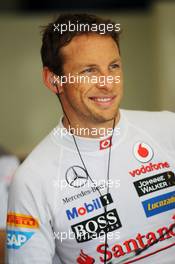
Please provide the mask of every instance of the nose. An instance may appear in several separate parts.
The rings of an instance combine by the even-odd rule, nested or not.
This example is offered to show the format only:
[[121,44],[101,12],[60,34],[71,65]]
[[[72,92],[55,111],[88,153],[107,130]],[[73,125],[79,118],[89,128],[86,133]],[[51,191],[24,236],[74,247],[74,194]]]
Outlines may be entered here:
[[97,83],[96,85],[98,89],[102,89],[107,91],[111,91],[113,88],[115,84],[115,76],[111,74],[111,73],[107,71],[108,72],[104,72],[97,76],[98,80],[97,78]]

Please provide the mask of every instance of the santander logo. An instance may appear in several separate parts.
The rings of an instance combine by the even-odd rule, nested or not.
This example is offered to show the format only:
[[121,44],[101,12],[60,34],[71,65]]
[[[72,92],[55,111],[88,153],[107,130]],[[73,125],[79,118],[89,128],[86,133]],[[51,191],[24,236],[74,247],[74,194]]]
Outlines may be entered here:
[[135,158],[139,161],[143,163],[149,162],[153,157],[154,153],[152,148],[146,143],[142,142],[138,142],[134,145],[134,149],[133,150]]
[[77,259],[77,263],[80,264],[91,264],[95,263],[95,260],[90,256],[89,256],[82,251],[84,250],[81,250],[79,257]]

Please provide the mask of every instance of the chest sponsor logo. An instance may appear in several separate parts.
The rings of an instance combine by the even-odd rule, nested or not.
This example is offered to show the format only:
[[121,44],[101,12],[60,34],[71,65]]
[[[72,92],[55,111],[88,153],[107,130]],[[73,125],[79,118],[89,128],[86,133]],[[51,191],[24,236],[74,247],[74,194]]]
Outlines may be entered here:
[[157,163],[150,163],[146,165],[142,165],[140,168],[136,169],[132,170],[134,171],[129,171],[129,174],[133,177],[140,176],[140,175],[155,171],[161,170],[162,169],[166,169],[170,167],[169,163],[167,162],[161,162]]
[[107,194],[95,199],[93,199],[91,203],[84,203],[84,205],[78,208],[74,207],[70,210],[68,209],[67,208],[66,213],[68,220],[71,220],[80,217],[78,216],[83,216],[94,211],[99,209],[103,207],[101,206],[105,206],[113,202],[112,198],[110,193],[109,193]]
[[101,202],[103,206],[106,206],[112,203],[113,203],[113,201],[112,197],[110,193],[108,193],[99,197]]
[[100,150],[103,150],[108,148],[112,146],[112,137],[110,137],[106,139],[100,141]]
[[79,166],[73,166],[69,168],[66,173],[66,180],[68,184],[72,187],[78,188],[84,186],[86,183],[88,179],[88,177],[87,173],[84,168],[83,168]]
[[137,142],[134,146],[133,150],[135,158],[139,161],[145,163],[150,161],[153,157],[154,153],[152,148],[147,143],[141,142]]
[[7,233],[7,248],[10,249],[18,249],[22,246],[33,236],[34,232],[24,232],[20,231],[8,230]]
[[98,215],[92,218],[74,225],[71,227],[73,232],[74,232],[77,242],[80,243],[88,241],[99,237],[100,236],[104,236],[104,234],[115,230],[120,228],[122,226],[118,215],[116,209],[112,209],[105,214],[105,213]]
[[170,210],[175,209],[175,191],[174,191],[172,192],[171,192],[161,195],[158,196],[147,200],[142,202],[142,203],[146,216],[149,217],[165,212]]
[[134,183],[135,188],[139,196],[143,196],[150,193],[167,188],[175,185],[175,176],[173,172],[169,171],[170,172],[166,172],[159,174],[146,178],[139,180],[135,182]]
[[[126,240],[121,243],[117,243],[112,246],[109,247],[108,245],[104,243],[97,246],[96,251],[100,254],[99,259],[99,263],[104,263],[104,259],[105,247],[107,248],[106,253],[107,261],[108,261],[116,259],[120,262],[113,262],[116,263],[128,263],[126,264],[132,263],[139,260],[139,252],[143,251],[141,258],[149,257],[150,255],[150,254],[146,254],[146,249],[153,247],[153,245],[172,238],[175,238],[175,222],[174,222],[168,226],[163,226],[159,228],[155,231],[149,231],[148,233],[144,234],[140,233],[140,232],[134,237],[130,238]],[[168,247],[162,248],[156,251],[152,251],[151,254],[152,255],[158,253],[158,252],[166,249],[170,246],[175,246],[175,243],[171,243]],[[175,216],[171,218],[175,221]],[[145,263],[150,263],[149,261]]]
[[80,264],[91,264],[95,263],[95,262],[94,258],[90,256],[83,252],[85,251],[81,250],[79,255],[77,259],[77,262],[75,263]]
[[10,226],[16,227],[31,228],[39,228],[39,224],[38,220],[29,215],[17,214],[19,213],[13,212],[9,212],[7,216],[7,225]]
[[107,187],[103,184],[101,184],[97,186],[91,186],[91,188],[84,191],[82,190],[78,193],[74,194],[74,195],[69,197],[65,197],[62,199],[63,203],[63,204],[67,204],[71,202],[73,202],[79,199],[82,199],[83,197],[91,195],[92,193],[96,193],[98,188],[98,190],[103,190]]
[[95,210],[97,210],[102,207],[99,199],[97,198],[91,201],[93,202],[90,203],[84,203],[84,205],[83,206],[78,208],[74,207],[70,210],[66,210],[66,213],[68,220],[71,220],[76,218],[80,216],[87,215],[85,214],[90,213],[94,211]]

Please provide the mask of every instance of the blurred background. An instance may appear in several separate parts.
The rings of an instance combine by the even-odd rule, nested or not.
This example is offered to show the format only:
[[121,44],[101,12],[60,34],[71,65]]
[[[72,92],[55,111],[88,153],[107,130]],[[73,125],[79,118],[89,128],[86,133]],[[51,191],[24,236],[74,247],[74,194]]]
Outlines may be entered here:
[[42,66],[40,56],[41,39],[40,26],[45,25],[54,17],[62,12],[88,12],[113,19],[116,23],[120,23],[123,30],[121,37],[121,50],[124,70],[125,86],[125,96],[122,105],[123,108],[143,110],[166,110],[175,111],[175,1],[146,1],[134,0],[130,1],[122,0],[90,0],[86,1],[78,0],[63,0],[45,1],[41,4],[39,1],[29,0],[7,0],[0,3],[1,12],[0,13],[0,75],[0,145],[22,160],[33,148],[53,127],[57,125],[61,112],[58,100],[54,95],[45,88],[42,82]]

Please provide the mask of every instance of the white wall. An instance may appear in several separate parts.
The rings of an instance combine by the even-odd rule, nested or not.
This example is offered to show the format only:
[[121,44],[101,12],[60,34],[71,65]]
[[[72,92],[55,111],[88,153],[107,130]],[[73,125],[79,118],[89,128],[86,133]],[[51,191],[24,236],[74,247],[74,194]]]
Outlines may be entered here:
[[155,67],[157,79],[157,85],[159,88],[159,96],[160,96],[159,100],[160,104],[163,109],[167,109],[175,112],[175,2],[168,1],[166,2],[160,2],[156,4],[154,8],[155,20],[155,45],[154,49],[155,51],[156,63]]

